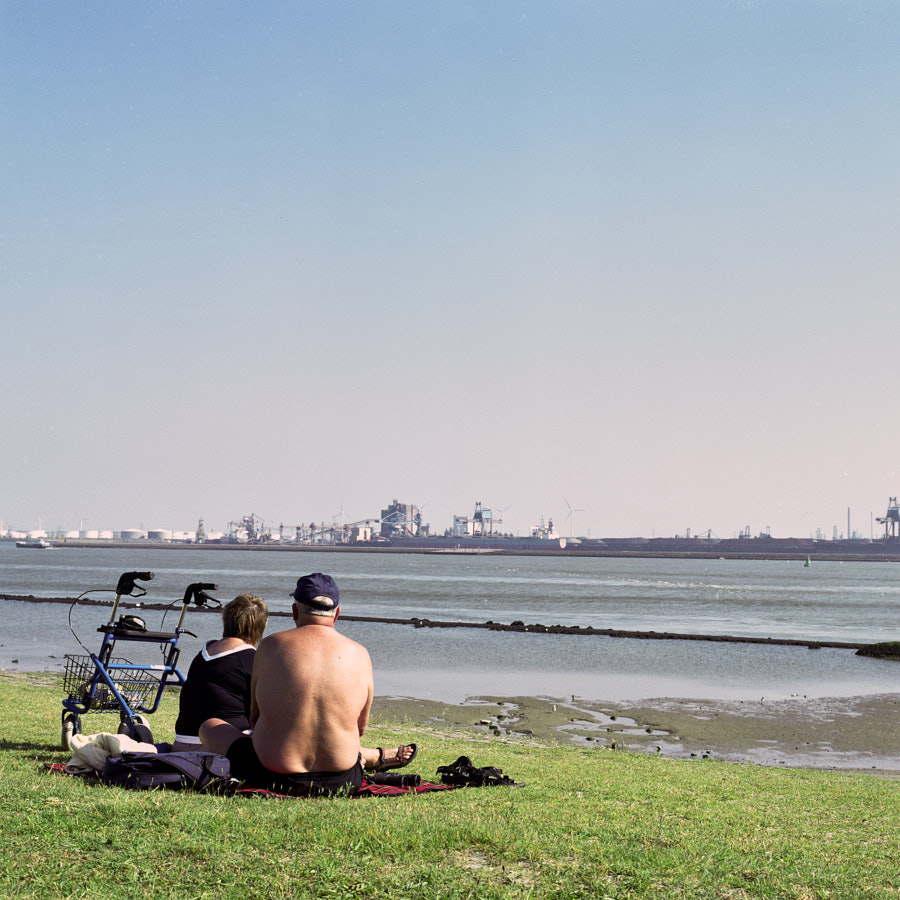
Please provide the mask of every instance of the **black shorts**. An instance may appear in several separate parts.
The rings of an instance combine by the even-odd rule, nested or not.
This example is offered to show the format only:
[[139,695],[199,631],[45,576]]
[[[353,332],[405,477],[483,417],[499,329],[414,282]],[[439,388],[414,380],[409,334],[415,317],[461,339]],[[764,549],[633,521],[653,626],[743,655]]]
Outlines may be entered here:
[[231,764],[231,775],[249,786],[271,790],[281,793],[293,793],[314,795],[330,795],[340,793],[353,794],[361,787],[363,780],[363,770],[361,760],[348,770],[341,772],[311,772],[288,774],[274,772],[264,767],[258,757],[251,738],[247,736],[236,739],[229,748],[226,755]]

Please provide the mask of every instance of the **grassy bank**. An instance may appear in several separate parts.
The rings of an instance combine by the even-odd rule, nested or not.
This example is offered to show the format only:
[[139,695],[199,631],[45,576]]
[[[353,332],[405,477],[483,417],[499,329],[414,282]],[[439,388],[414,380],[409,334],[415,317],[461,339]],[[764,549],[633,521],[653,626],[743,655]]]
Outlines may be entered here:
[[[83,780],[45,773],[43,764],[67,759],[59,748],[60,684],[51,678],[0,677],[0,896],[48,898],[98,896],[133,897],[368,897],[813,898],[900,897],[900,783],[865,776],[741,766],[709,760],[672,760],[643,755],[456,734],[418,723],[377,723],[366,740],[377,745],[415,739],[421,748],[412,770],[432,778],[436,767],[465,753],[478,765],[497,765],[528,787],[461,790],[393,799],[261,801],[161,792],[141,793],[88,785]],[[158,738],[169,736],[174,719],[174,697],[151,721]],[[115,716],[85,717],[86,730],[114,730]]]

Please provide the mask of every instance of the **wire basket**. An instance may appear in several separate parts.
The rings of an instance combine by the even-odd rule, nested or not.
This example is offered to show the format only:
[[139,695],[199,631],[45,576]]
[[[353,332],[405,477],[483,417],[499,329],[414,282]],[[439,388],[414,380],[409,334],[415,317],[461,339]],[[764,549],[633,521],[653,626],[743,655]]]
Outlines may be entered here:
[[[89,655],[67,655],[64,679],[64,689],[71,698],[79,700],[91,712],[108,712],[119,711],[123,708],[115,695],[100,675],[99,670]],[[131,709],[149,707],[160,683],[156,673],[136,667],[125,658],[113,658],[108,661],[105,667],[110,678]],[[91,687],[96,683],[94,695],[90,697]],[[114,666],[123,668],[109,668]]]

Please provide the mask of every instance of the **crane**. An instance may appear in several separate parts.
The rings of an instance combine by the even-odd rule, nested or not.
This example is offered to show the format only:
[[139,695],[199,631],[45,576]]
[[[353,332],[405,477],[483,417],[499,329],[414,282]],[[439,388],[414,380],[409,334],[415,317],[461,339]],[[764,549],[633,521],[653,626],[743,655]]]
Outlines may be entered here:
[[897,497],[890,497],[887,510],[884,516],[876,518],[877,523],[885,525],[885,540],[896,540],[900,534],[900,507],[898,503]]

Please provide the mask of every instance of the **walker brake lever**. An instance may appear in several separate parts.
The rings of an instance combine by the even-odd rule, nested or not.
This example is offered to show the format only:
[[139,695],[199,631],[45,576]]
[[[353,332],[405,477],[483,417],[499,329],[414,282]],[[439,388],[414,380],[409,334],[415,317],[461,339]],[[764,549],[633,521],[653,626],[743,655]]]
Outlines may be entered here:
[[221,607],[221,602],[217,598],[213,597],[205,592],[206,591],[201,591],[199,595],[200,598],[197,605],[203,606],[205,602],[216,606],[217,607]]

